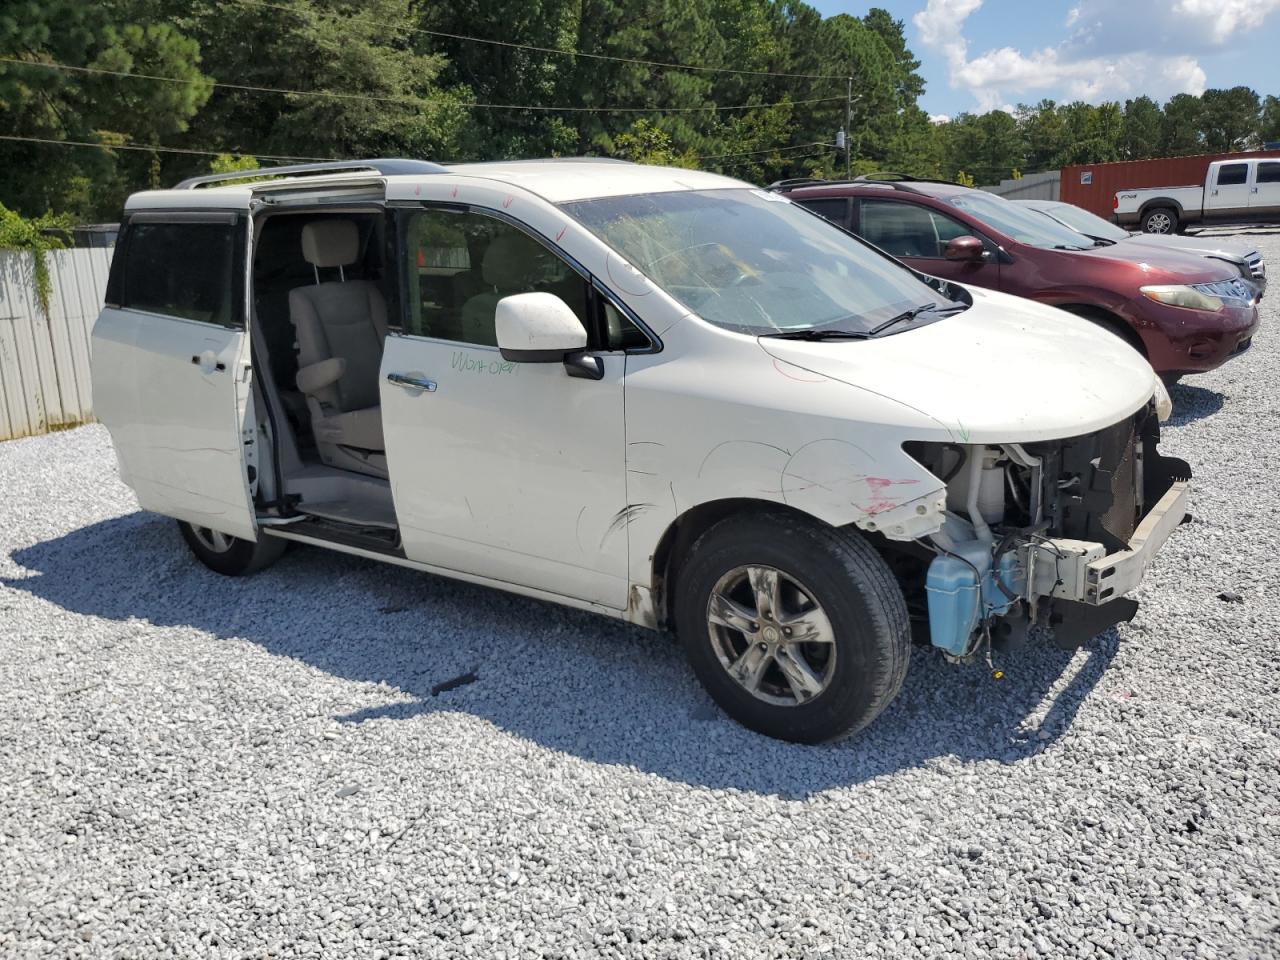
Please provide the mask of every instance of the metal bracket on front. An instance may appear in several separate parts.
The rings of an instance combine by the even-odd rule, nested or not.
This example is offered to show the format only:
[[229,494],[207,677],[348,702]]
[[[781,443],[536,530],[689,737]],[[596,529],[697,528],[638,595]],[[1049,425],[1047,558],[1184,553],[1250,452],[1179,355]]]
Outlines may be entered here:
[[1185,516],[1189,490],[1189,481],[1176,481],[1140,523],[1129,541],[1127,549],[1093,561],[1086,568],[1086,586],[1084,602],[1098,605],[1128,593],[1140,583],[1149,563]]

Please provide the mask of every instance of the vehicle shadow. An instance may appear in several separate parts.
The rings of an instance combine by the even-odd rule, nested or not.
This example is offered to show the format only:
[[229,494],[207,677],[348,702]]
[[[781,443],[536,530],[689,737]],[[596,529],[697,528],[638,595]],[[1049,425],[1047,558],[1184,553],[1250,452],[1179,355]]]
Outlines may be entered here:
[[1218,412],[1224,405],[1226,398],[1222,393],[1197,386],[1178,383],[1169,391],[1173,406],[1172,414],[1165,425],[1169,427],[1182,426],[1210,416]]
[[[593,762],[624,765],[688,784],[798,797],[950,758],[1013,763],[1044,749],[1063,734],[1115,655],[1118,641],[1114,630],[1093,640],[1084,657],[1042,646],[999,659],[1008,676],[997,683],[985,666],[952,667],[933,650],[916,649],[904,690],[877,722],[856,737],[832,745],[805,747],[774,741],[739,727],[718,710],[694,680],[680,648],[670,637],[548,603],[316,549],[296,548],[272,568],[252,578],[230,579],[209,572],[190,557],[171,521],[141,512],[98,523],[10,554],[24,572],[0,583],[81,615],[120,621],[140,618],[163,627],[192,627],[220,639],[241,639],[345,679],[390,687],[356,688],[349,699],[379,703],[334,717],[347,724],[406,719],[434,711],[470,712],[509,733]],[[433,696],[433,687],[472,670],[476,681]]]

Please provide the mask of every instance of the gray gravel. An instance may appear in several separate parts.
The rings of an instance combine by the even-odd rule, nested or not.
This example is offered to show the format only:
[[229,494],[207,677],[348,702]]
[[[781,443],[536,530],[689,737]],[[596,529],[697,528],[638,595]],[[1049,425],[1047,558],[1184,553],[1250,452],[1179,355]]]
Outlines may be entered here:
[[[839,745],[811,749],[769,741],[735,726],[709,704],[670,639],[557,607],[305,548],[249,581],[223,580],[193,562],[169,520],[137,512],[100,427],[0,444],[0,852],[0,957],[815,957],[1274,957],[1280,954],[1280,543],[1279,276],[1254,351],[1179,388],[1165,448],[1196,466],[1195,524],[1180,529],[1150,574],[1137,620],[1074,654],[1036,649],[1005,661],[1005,681],[918,649],[902,696],[869,732]],[[1280,232],[1254,238],[1280,275]],[[474,669],[479,680],[433,697],[432,686]]]

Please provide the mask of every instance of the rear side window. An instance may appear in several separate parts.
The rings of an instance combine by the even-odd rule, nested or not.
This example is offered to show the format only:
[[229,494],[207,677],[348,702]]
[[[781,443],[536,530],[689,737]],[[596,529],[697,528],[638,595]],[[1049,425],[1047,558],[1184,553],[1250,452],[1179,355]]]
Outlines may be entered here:
[[1257,179],[1257,183],[1273,183],[1280,182],[1280,162],[1262,162],[1258,164]]
[[823,217],[842,226],[846,226],[848,218],[848,201],[842,197],[833,199],[805,199],[796,201],[801,205]]
[[233,216],[219,216],[215,219],[177,222],[157,220],[139,216],[129,222],[118,255],[123,254],[122,268],[109,298],[122,307],[203,322],[231,326],[238,325],[241,319],[237,307],[240,276],[235,268],[240,231]]
[[1248,163],[1231,163],[1219,168],[1217,184],[1220,186],[1246,184],[1248,175]]

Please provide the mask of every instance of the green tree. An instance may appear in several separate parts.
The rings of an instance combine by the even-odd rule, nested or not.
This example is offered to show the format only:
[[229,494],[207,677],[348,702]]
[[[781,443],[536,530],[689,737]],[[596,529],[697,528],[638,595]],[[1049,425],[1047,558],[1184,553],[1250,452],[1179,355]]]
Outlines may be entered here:
[[1208,89],[1201,97],[1200,129],[1206,149],[1212,152],[1228,152],[1247,149],[1256,144],[1261,107],[1258,95],[1254,90],[1245,86],[1237,86],[1229,89]]
[[1019,105],[1016,115],[1025,145],[1027,170],[1038,171],[1060,166],[1060,157],[1063,151],[1065,132],[1063,120],[1054,101],[1046,99],[1033,106]]
[[1189,155],[1204,152],[1205,147],[1200,133],[1202,106],[1200,98],[1189,94],[1177,94],[1167,101],[1164,108],[1161,143],[1162,155],[1167,156]]
[[1163,114],[1159,104],[1147,96],[1141,96],[1127,101],[1124,106],[1121,141],[1121,149],[1124,159],[1136,160],[1158,156],[1161,146]]
[[[0,7],[0,55],[27,62],[0,64],[0,125],[13,134],[41,139],[118,145],[129,142],[157,145],[182,132],[210,95],[209,79],[199,70],[199,48],[195,42],[167,22],[143,22],[147,12],[119,0],[90,4],[61,0],[23,0]],[[9,142],[0,145],[0,197],[19,211],[33,217],[49,209],[81,218],[117,211],[127,183],[145,179],[155,157],[128,151]],[[175,78],[176,82],[166,83],[60,69],[38,64],[145,73]]]
[[[213,74],[241,85],[307,91],[301,95],[218,88],[193,123],[188,142],[193,146],[243,154],[264,154],[313,159],[400,155],[453,160],[464,138],[469,94],[464,88],[443,88],[436,81],[446,63],[442,55],[421,53],[411,43],[418,20],[409,0],[366,0],[353,10],[330,0],[280,0],[284,10],[265,11],[250,3],[219,3],[214,0],[155,0],[157,15],[171,18],[200,43],[203,66]],[[169,168],[182,174],[195,168],[192,161],[174,161]]]
[[1267,95],[1261,107],[1258,134],[1259,140],[1263,143],[1275,142],[1280,141],[1280,98],[1274,95]]

